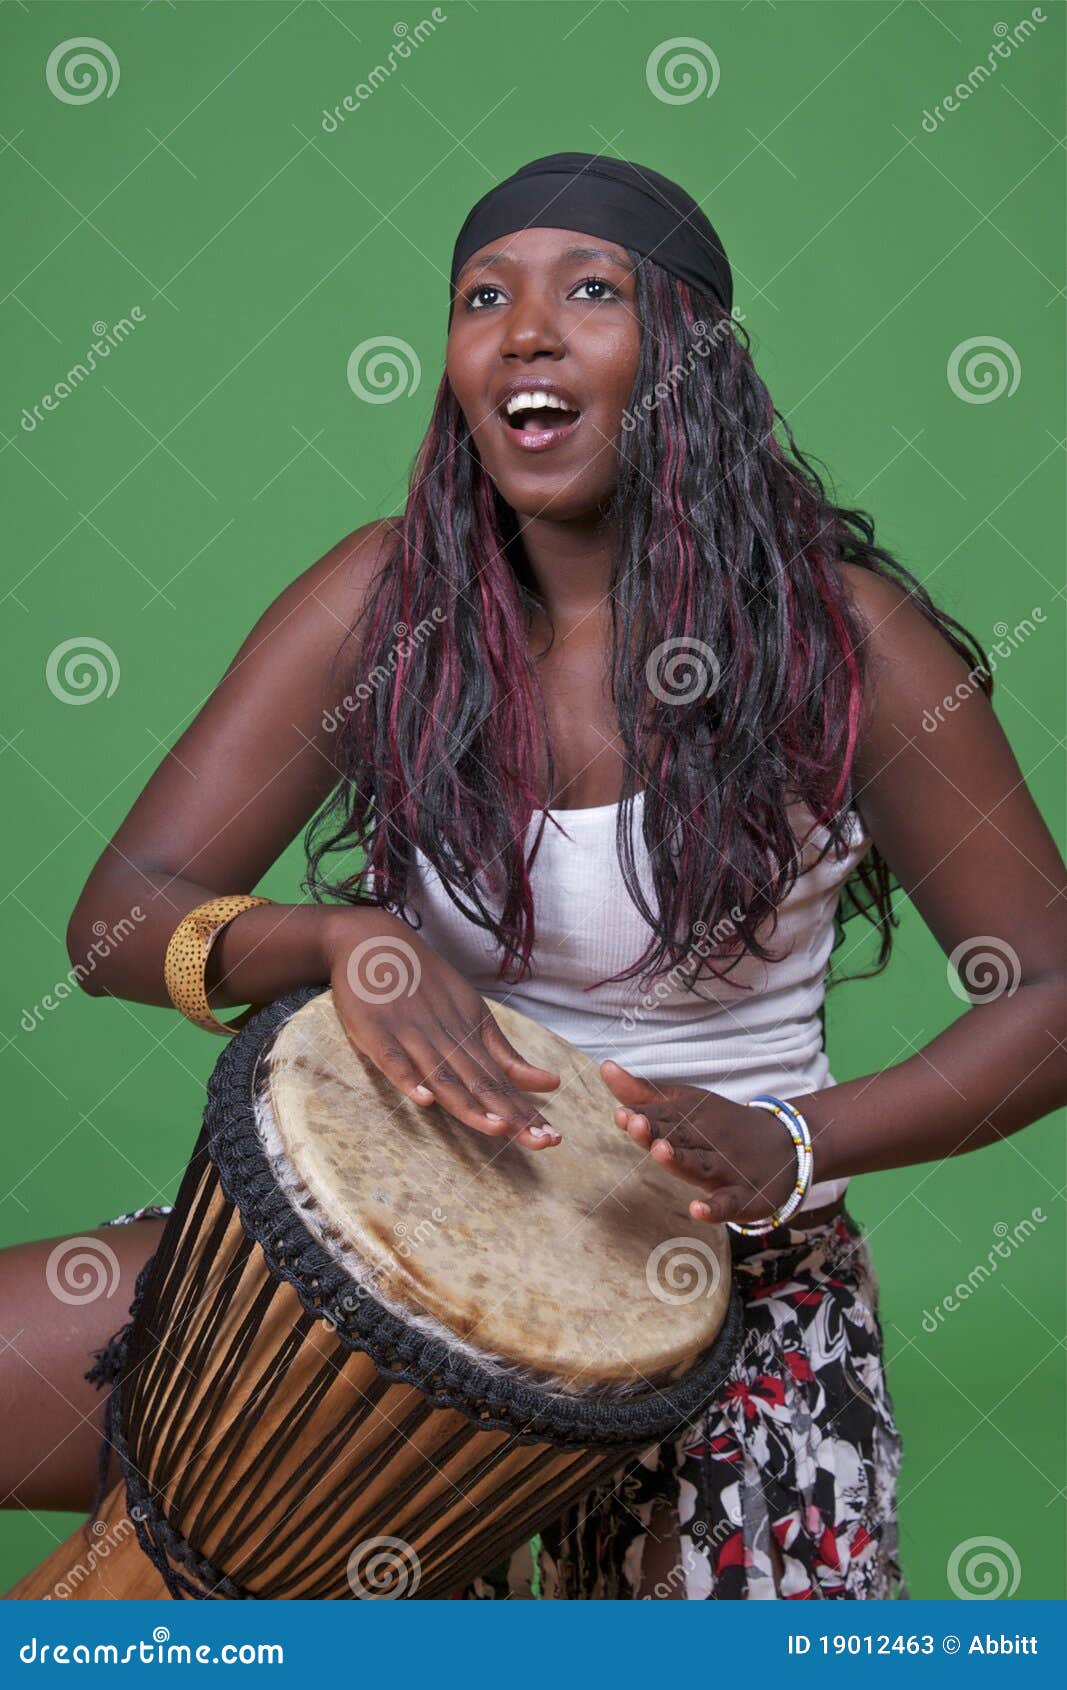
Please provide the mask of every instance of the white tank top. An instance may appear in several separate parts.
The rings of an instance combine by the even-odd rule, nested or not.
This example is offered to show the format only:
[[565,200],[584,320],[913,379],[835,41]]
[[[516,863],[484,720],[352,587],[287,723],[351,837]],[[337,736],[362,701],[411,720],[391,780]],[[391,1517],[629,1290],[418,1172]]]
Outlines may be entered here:
[[[618,804],[551,812],[531,873],[536,922],[531,976],[518,985],[501,981],[494,974],[502,953],[491,935],[458,912],[424,854],[416,848],[407,905],[423,917],[418,936],[466,977],[483,996],[511,1006],[560,1035],[598,1061],[610,1057],[638,1075],[661,1081],[687,1082],[742,1103],[759,1091],[794,1098],[835,1084],[822,1045],[819,1015],[840,887],[872,843],[855,808],[849,812],[850,840],[846,856],[814,862],[828,835],[822,827],[803,845],[799,878],[779,906],[777,932],[761,929],[760,938],[783,960],[765,963],[748,954],[724,983],[704,976],[693,996],[669,974],[658,977],[645,992],[636,979],[582,989],[632,963],[645,950],[652,932],[627,893],[614,842]],[[650,908],[656,907],[647,851],[641,833],[642,790],[635,797],[633,826],[635,864]],[[848,1181],[815,1181],[802,1207],[815,1209],[841,1195]],[[798,841],[814,819],[807,807],[795,805],[788,814]],[[528,846],[541,816],[531,818]],[[566,838],[552,824],[552,814],[566,831]]]

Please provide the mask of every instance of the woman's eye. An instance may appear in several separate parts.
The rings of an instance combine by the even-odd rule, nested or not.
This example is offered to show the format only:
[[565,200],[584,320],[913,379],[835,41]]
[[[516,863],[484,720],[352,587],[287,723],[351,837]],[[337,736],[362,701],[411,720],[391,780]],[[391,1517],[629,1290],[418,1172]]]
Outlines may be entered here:
[[[581,288],[593,287],[605,289],[609,295],[619,297],[619,291],[605,278],[593,276],[585,279],[577,286]],[[595,297],[601,298],[605,296],[601,294]]]
[[[618,289],[604,277],[591,276],[582,280],[575,288],[572,297],[578,294],[580,290],[590,288],[607,291],[586,296],[594,301],[609,296],[617,298],[621,297]],[[495,301],[484,302],[483,295],[500,295],[502,290],[493,284],[483,284],[468,291],[464,296],[467,309],[472,310],[484,309]]]

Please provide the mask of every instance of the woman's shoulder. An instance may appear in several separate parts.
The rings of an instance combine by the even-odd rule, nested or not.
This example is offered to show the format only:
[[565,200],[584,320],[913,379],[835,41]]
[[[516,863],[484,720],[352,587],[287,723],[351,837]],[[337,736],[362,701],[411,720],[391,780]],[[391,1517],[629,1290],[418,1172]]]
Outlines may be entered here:
[[336,660],[351,661],[352,648],[348,641],[357,628],[378,571],[388,557],[397,519],[382,517],[350,532],[287,582],[259,613],[230,666],[248,676],[260,665],[282,665],[288,675],[319,673],[325,680]]
[[912,733],[923,724],[924,714],[933,702],[952,690],[969,675],[967,662],[934,617],[938,614],[931,601],[895,581],[857,564],[841,562],[836,567],[858,621],[863,670],[867,678],[862,738],[868,742],[876,735],[890,742],[903,725]]
[[359,655],[361,616],[379,568],[389,555],[389,541],[396,518],[374,520],[345,535],[309,566],[287,580],[256,615],[222,675],[206,715],[215,718],[216,706],[261,714],[275,702],[287,721],[316,722],[326,713]]
[[946,614],[938,610],[920,582],[915,584],[915,590],[862,565],[841,561],[835,566],[860,625],[860,638],[869,656],[919,665],[936,658],[943,666],[959,660],[959,654],[935,619]]
[[396,516],[375,519],[348,533],[294,580],[280,597],[290,595],[301,602],[311,596],[322,609],[337,616],[350,626],[364,603],[379,569],[389,556],[391,541],[398,535],[401,518]]
[[865,636],[874,636],[885,618],[898,613],[913,602],[907,590],[891,579],[863,565],[839,560],[835,568],[852,606],[863,624]]

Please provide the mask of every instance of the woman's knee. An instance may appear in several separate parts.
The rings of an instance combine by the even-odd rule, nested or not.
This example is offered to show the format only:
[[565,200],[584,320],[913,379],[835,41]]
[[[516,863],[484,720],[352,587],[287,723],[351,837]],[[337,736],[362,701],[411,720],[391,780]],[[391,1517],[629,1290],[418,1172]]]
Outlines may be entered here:
[[0,1391],[5,1407],[6,1435],[0,1447],[0,1505],[78,1511],[91,1505],[107,1394],[85,1378],[96,1352],[126,1322],[141,1267],[158,1245],[164,1221],[148,1218],[127,1225],[10,1246],[0,1252]]

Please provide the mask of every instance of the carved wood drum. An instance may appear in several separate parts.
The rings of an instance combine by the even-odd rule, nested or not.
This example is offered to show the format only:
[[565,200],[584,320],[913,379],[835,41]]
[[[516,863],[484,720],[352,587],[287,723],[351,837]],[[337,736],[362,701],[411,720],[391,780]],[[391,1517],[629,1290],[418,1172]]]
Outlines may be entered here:
[[227,1044],[210,1079],[203,1129],[146,1281],[110,1406],[110,1428],[126,1480],[101,1511],[111,1521],[125,1513],[134,1526],[83,1595],[333,1599],[450,1596],[560,1514],[589,1485],[695,1418],[723,1383],[738,1349],[740,1320],[726,1229],[693,1226],[684,1187],[645,1156],[612,1123],[615,1101],[590,1057],[519,1013],[486,999],[503,1032],[527,1058],[561,1073],[561,1087],[537,1099],[563,1140],[535,1154],[411,1103],[347,1041],[328,990],[303,987],[262,1011]]

